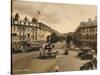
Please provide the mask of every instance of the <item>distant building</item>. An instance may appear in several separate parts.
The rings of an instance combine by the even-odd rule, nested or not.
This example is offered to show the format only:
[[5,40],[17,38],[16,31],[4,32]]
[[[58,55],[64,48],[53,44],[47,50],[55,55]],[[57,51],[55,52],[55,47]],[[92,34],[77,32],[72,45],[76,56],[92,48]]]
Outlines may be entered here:
[[77,42],[81,42],[79,44],[82,46],[88,46],[92,48],[92,49],[96,49],[97,47],[97,20],[96,17],[93,21],[90,19],[89,18],[87,22],[80,22],[80,24],[78,28],[76,30],[74,34],[74,39],[78,40],[75,42],[79,41]]

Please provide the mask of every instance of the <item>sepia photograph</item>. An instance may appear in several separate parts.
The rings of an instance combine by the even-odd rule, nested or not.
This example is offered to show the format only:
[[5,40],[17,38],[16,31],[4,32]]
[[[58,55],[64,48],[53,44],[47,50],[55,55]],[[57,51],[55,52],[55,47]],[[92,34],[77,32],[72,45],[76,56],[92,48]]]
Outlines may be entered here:
[[74,4],[61,3],[43,2],[30,1],[18,0],[12,0],[11,3],[11,51],[11,72],[13,75],[18,74],[26,74],[43,73],[60,72],[79,71],[97,70],[97,6],[95,5]]

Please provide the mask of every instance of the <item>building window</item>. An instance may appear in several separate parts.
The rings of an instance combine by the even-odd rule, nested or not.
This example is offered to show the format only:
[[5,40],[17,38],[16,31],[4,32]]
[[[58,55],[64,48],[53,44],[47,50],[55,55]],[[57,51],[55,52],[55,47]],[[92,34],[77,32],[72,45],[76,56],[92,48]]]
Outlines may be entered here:
[[88,27],[87,29],[87,33],[89,31]]
[[95,28],[96,33],[97,32],[97,28]]
[[89,29],[89,32],[91,32],[91,29]]
[[30,38],[30,34],[27,34],[27,38]]
[[28,27],[28,31],[29,33],[29,29]]
[[17,28],[16,26],[16,30],[17,32]]
[[15,30],[15,25],[14,27],[14,32]]
[[84,30],[81,30],[82,33],[84,33]]
[[34,41],[34,34],[32,37]]

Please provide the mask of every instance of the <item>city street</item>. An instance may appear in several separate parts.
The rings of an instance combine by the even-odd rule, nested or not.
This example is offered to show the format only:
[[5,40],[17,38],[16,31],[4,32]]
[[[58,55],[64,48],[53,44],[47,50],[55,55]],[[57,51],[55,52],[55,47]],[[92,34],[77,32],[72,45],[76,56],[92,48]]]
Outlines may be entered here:
[[[12,69],[12,74],[26,74],[39,73],[56,72],[60,72],[89,70],[95,70],[97,66],[97,23],[96,6],[89,6],[69,4],[46,3],[40,2],[30,2],[18,1],[18,2],[15,0],[11,2],[13,3],[12,8],[13,10],[11,16],[11,40],[12,60],[12,65],[11,63]],[[88,8],[90,11],[91,12],[88,12]]]
[[62,55],[58,63],[53,67],[52,67],[50,71],[53,72],[54,72],[54,67],[57,65],[61,66],[60,67],[60,71],[59,69],[60,73],[62,71],[79,71],[80,67],[81,66],[83,66],[81,65],[85,63],[90,60],[81,60],[81,59],[77,57],[77,52],[75,51],[69,51],[69,55]]
[[[35,73],[39,72],[37,73],[44,72],[55,72],[54,68],[55,68],[56,65],[59,65],[60,67],[60,71],[59,69],[60,73],[62,71],[79,71],[80,67],[81,66],[88,61],[90,60],[81,60],[81,59],[77,57],[77,51],[71,50],[69,50],[69,54],[68,55],[64,55],[64,51],[63,47],[61,50],[61,48],[64,44],[63,42],[62,44],[60,43],[61,44],[60,46],[58,42],[56,45],[55,43],[55,48],[51,51],[58,51],[59,53],[56,58],[50,59],[39,59],[37,58],[40,52],[41,51],[35,51],[27,53],[25,53],[13,54],[12,57],[13,58],[12,63],[13,72],[14,74],[17,73],[25,73],[23,74],[28,73]],[[56,46],[58,45],[59,47]]]
[[[50,3],[46,4],[41,2],[26,2],[18,1],[18,2],[14,0],[12,3],[13,3],[12,9],[15,10],[12,12],[11,19],[11,39],[12,61],[12,73],[15,74],[19,74],[36,73],[53,72],[57,72],[57,71],[61,72],[66,71],[73,71],[88,70],[92,69],[95,70],[97,66],[97,23],[96,6],[72,5],[73,4],[70,5]],[[90,11],[91,12],[88,12],[88,8]],[[49,8],[49,12],[48,10]],[[66,13],[67,11],[67,15]]]

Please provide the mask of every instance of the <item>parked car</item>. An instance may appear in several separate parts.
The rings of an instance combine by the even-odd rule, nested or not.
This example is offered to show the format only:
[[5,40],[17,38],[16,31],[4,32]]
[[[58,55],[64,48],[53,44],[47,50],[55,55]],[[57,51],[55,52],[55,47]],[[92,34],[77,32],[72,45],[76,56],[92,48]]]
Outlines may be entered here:
[[67,55],[68,55],[68,50],[65,50],[64,54]]
[[92,70],[94,65],[92,61],[89,61],[87,62],[81,66],[80,65],[80,70],[87,70],[91,69]]
[[78,56],[81,57],[82,61],[84,59],[93,59],[93,54],[90,48],[89,47],[85,47],[83,48],[78,52]]

